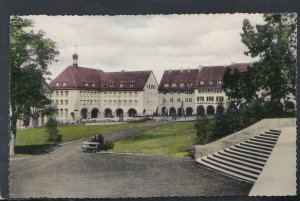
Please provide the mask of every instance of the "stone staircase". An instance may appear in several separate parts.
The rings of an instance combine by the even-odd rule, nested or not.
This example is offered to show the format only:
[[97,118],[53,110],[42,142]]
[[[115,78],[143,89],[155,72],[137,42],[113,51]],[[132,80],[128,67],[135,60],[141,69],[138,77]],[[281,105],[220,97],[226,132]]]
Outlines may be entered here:
[[216,152],[207,156],[200,158],[196,159],[197,162],[205,167],[236,178],[252,183],[254,183],[262,171],[264,166],[276,143],[281,131],[277,130],[269,130],[250,139],[225,149]]

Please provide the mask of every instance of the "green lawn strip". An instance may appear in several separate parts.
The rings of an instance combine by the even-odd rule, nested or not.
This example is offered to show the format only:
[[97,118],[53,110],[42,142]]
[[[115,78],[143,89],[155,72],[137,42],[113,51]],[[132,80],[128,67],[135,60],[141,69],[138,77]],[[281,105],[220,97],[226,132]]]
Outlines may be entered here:
[[10,157],[13,159],[15,159],[25,157],[30,155],[28,154],[16,154]]
[[150,154],[158,154],[179,157],[184,157],[189,156],[189,152],[191,151],[193,144],[195,144],[196,134],[194,127],[194,122],[179,122],[175,123],[174,127],[170,124],[148,130],[135,135],[120,141],[114,143],[112,151],[119,152],[141,153]]
[[[93,136],[99,134],[112,131],[138,126],[144,125],[150,123],[144,122],[138,122],[136,123],[115,124],[107,125],[96,125],[74,126],[59,126],[58,128],[63,137],[62,143],[68,142],[76,140]],[[45,128],[35,128],[37,129],[19,130],[17,131],[16,142],[16,155],[21,154],[31,154],[37,149],[46,149],[55,144],[47,141],[47,134]]]

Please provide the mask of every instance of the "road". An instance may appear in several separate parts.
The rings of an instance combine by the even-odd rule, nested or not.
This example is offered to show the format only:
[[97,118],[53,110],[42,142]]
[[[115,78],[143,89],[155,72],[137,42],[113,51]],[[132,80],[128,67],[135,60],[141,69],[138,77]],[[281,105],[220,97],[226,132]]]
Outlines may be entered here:
[[[18,160],[12,160],[10,164],[10,198],[17,198],[41,197],[56,198],[107,198],[130,197],[159,197],[182,196],[226,196],[247,195],[251,189],[252,184],[247,183],[233,179],[206,169],[198,165],[191,158],[178,158],[155,155],[131,154],[105,153],[80,153],[78,146],[82,143],[80,142],[74,142],[57,148],[47,154],[30,156],[30,157]],[[136,131],[140,129],[135,128],[131,131]],[[131,133],[128,129],[125,133]]]

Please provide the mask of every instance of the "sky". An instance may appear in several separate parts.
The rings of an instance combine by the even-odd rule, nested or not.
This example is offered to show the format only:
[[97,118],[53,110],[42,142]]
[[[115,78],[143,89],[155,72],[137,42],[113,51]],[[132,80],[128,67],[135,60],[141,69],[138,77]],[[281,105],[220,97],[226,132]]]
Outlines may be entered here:
[[178,69],[197,68],[201,66],[228,65],[232,63],[252,62],[258,59],[243,55],[247,48],[241,41],[242,23],[245,18],[249,19],[252,24],[263,24],[263,19],[261,14],[199,14],[195,15],[157,15],[113,16],[48,16],[44,15],[34,16],[24,16],[23,18],[31,19],[34,23],[33,31],[43,30],[46,34],[46,36],[56,42],[57,49],[60,53],[57,58],[59,61],[50,65],[48,70],[53,74],[49,77],[53,79],[67,67],[72,64],[72,54],[76,51],[79,56],[78,61],[79,66],[100,69],[106,72],[120,71],[153,70],[159,84],[163,71],[171,69]]

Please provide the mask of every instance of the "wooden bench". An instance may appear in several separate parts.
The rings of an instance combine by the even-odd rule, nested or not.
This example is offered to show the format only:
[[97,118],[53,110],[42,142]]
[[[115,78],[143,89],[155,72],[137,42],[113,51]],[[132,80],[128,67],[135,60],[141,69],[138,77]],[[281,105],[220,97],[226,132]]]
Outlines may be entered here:
[[83,144],[84,145],[80,146],[81,150],[81,154],[83,152],[89,152],[89,151],[93,153],[96,153],[97,151],[97,150],[99,143],[97,142],[83,142]]

